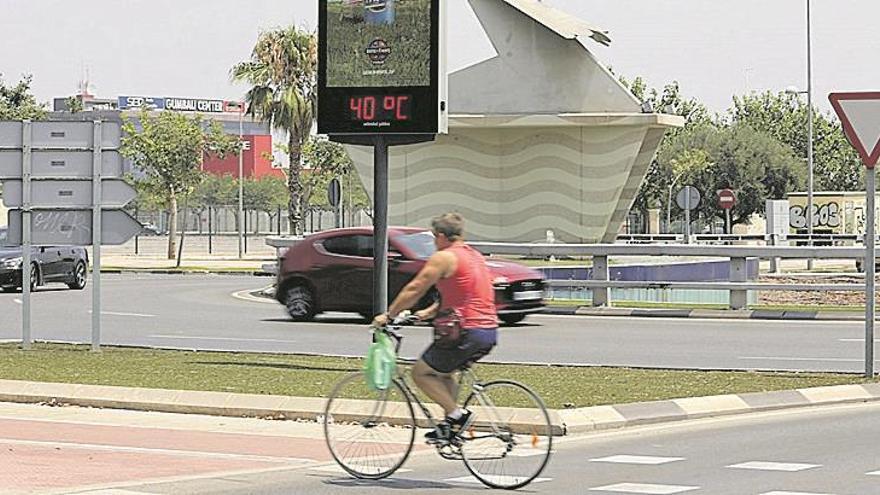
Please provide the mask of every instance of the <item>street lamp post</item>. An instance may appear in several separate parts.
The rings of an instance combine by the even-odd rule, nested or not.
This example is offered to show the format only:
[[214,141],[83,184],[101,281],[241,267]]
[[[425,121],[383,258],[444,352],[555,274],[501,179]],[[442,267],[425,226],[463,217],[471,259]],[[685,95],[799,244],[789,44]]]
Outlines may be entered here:
[[[807,94],[808,132],[808,151],[807,155],[808,169],[808,179],[807,202],[805,210],[805,218],[807,222],[808,243],[809,247],[813,245],[813,206],[814,176],[813,172],[814,166],[814,150],[813,139],[814,129],[812,99],[812,48],[811,25],[811,0],[806,0],[806,10],[807,24],[806,29],[807,43],[807,87],[806,91],[801,91],[794,87],[790,87],[786,89],[786,93],[798,95],[803,94]],[[813,270],[813,260],[811,257],[808,261],[808,269]]]
[[[242,224],[244,219],[243,214],[243,149],[239,149],[238,172],[238,256],[239,260],[243,258],[243,226]],[[239,102],[239,146],[242,147],[243,137],[243,115],[245,106],[243,102]]]

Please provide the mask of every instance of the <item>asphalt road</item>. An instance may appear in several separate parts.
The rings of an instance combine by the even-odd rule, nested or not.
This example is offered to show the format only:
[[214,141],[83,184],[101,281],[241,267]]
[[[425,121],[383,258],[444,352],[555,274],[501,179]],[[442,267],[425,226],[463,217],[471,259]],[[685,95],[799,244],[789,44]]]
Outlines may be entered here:
[[[863,371],[864,325],[859,322],[728,320],[555,316],[537,315],[514,327],[501,328],[500,345],[489,358],[494,361],[674,368]],[[243,299],[233,295],[270,284],[270,278],[215,275],[145,275],[124,274],[102,276],[102,343],[199,349],[363,355],[368,343],[365,322],[355,315],[340,314],[325,316],[313,323],[293,323],[286,316],[282,307],[273,301]],[[88,342],[91,335],[91,286],[84,291],[69,291],[62,284],[39,289],[32,297],[32,335],[34,339]],[[0,294],[0,339],[21,340],[21,294]],[[407,328],[402,356],[414,358],[429,341],[430,330],[425,326]]]
[[[860,404],[702,420],[594,434],[564,439],[556,444],[550,464],[538,481],[521,490],[526,493],[570,494],[657,494],[770,495],[860,495],[880,493],[880,459],[874,439],[880,435],[880,404]],[[430,451],[411,457],[403,469],[389,479],[378,481],[355,480],[339,473],[332,464],[254,473],[208,477],[196,480],[128,487],[125,493],[176,494],[235,494],[245,492],[255,494],[391,494],[414,488],[423,494],[486,493],[467,473],[461,463],[442,461]]]

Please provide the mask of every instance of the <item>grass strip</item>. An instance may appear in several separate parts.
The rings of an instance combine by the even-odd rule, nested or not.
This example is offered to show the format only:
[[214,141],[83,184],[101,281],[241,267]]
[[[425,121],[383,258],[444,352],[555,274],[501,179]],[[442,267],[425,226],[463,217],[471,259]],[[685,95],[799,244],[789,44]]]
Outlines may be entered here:
[[[101,352],[90,352],[88,345],[45,344],[41,342],[28,351],[21,350],[14,344],[0,344],[0,379],[188,390],[317,397],[324,397],[345,374],[361,369],[362,359],[275,354],[203,352],[115,347],[104,347]],[[503,378],[516,380],[531,386],[551,408],[577,407],[700,396],[781,390],[830,385],[865,383],[869,380],[854,374],[810,373],[718,372],[656,370],[600,367],[588,367],[503,365],[483,363],[476,367],[477,375],[484,381]]]

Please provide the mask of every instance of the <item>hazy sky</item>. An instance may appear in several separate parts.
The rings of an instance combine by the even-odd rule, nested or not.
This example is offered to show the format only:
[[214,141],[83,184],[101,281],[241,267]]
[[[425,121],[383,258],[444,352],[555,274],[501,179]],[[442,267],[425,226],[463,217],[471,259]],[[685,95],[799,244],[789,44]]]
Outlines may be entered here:
[[[292,23],[312,28],[316,23],[316,0],[0,0],[0,70],[6,82],[14,82],[22,73],[34,74],[34,90],[40,100],[74,94],[85,67],[89,70],[92,92],[104,98],[122,95],[240,98],[244,89],[228,83],[228,68],[248,56],[259,31]],[[686,95],[697,97],[718,112],[730,107],[731,94],[806,85],[806,0],[544,0],[548,4],[575,15],[610,32],[613,42],[609,49],[589,41],[588,46],[605,63],[626,76],[642,75],[656,87],[677,79]],[[880,15],[880,0],[813,0],[814,101],[828,110],[827,95],[832,90],[880,89],[880,39],[875,24]],[[470,65],[494,54],[464,0],[449,0],[450,70]]]

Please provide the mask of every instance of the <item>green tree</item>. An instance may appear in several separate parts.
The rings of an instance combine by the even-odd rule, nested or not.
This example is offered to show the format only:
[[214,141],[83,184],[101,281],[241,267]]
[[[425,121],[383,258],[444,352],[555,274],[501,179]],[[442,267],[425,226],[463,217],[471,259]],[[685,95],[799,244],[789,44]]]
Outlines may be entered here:
[[323,137],[312,137],[303,148],[303,160],[309,172],[304,176],[303,185],[303,209],[308,208],[309,205],[322,206],[329,206],[326,193],[329,182],[334,178],[338,178],[353,170],[353,163],[342,145],[331,141]]
[[24,75],[19,82],[13,86],[6,85],[2,79],[2,74],[0,74],[0,120],[40,120],[46,118],[46,110],[45,105],[37,103],[36,99],[31,92],[32,75]]
[[157,197],[170,213],[169,224],[168,259],[176,259],[178,201],[187,197],[204,178],[200,166],[206,153],[210,152],[222,158],[228,153],[239,152],[241,145],[237,137],[225,134],[220,124],[214,121],[208,124],[198,115],[191,117],[176,112],[160,112],[156,117],[143,110],[139,117],[141,130],[129,119],[125,119],[123,127],[122,153],[145,173],[143,188]]
[[231,79],[236,82],[245,82],[251,86],[246,95],[248,113],[269,124],[274,129],[283,130],[288,133],[287,151],[290,164],[288,175],[289,202],[288,207],[291,232],[299,235],[303,230],[302,206],[304,202],[301,161],[302,149],[309,137],[314,123],[317,97],[317,41],[315,33],[288,27],[264,32],[260,34],[249,59],[234,66],[231,70]]
[[249,178],[245,178],[243,182],[243,203],[245,209],[265,212],[270,216],[270,221],[274,222],[278,214],[278,209],[287,206],[289,196],[286,182],[284,178],[272,176],[265,176],[259,179]]
[[[763,132],[790,147],[798,157],[806,161],[808,154],[808,104],[796,95],[784,93],[773,93],[768,91],[763,93],[734,97],[734,104],[730,111],[729,117],[732,124],[746,125]],[[864,170],[858,155],[846,139],[839,122],[829,114],[824,114],[814,107],[814,186],[816,190],[837,191],[864,190]]]
[[[200,183],[196,186],[190,197],[190,208],[198,215],[200,225],[206,209],[221,206],[237,205],[237,196],[238,192],[236,180],[230,174],[218,175],[210,173],[205,173],[203,178]],[[237,208],[235,208],[235,221],[238,222]]]
[[66,98],[65,102],[69,112],[72,113],[79,113],[84,111],[84,107],[83,102],[81,99],[74,96]]
[[[643,103],[648,103],[653,111],[685,117],[685,127],[667,130],[663,141],[658,150],[658,155],[662,154],[670,141],[680,134],[696,126],[703,127],[716,125],[716,119],[703,104],[693,98],[684,98],[677,80],[665,85],[662,90],[648,87],[645,81],[640,76],[630,81],[620,76],[620,81]],[[674,170],[671,166],[672,162],[659,160],[655,157],[649,166],[646,176],[634,201],[632,208],[645,213],[650,209],[669,205],[670,190],[682,185],[680,181],[682,170]],[[678,160],[680,165],[697,164],[680,156]],[[691,155],[690,159],[697,158]]]
[[[665,167],[678,171],[681,177],[680,185],[692,185],[700,191],[703,197],[696,211],[698,216],[708,220],[723,218],[723,210],[717,205],[716,194],[718,190],[728,188],[737,193],[737,203],[731,212],[731,224],[746,223],[753,214],[763,212],[765,199],[782,199],[786,193],[803,186],[804,174],[802,164],[788,147],[764,133],[743,125],[721,127],[705,125],[691,128],[673,137],[658,157],[658,161]],[[683,215],[677,207],[673,205],[672,210],[677,217]]]

